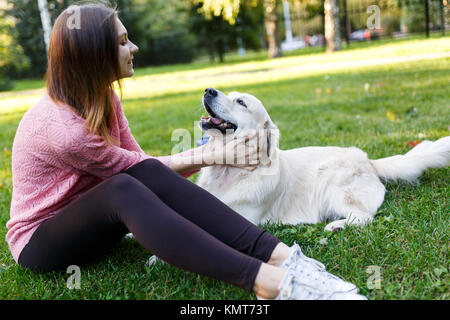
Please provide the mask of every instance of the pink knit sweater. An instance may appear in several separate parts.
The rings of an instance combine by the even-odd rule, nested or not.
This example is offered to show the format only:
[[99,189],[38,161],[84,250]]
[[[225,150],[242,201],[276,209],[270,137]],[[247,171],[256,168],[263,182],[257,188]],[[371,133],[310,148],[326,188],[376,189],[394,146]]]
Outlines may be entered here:
[[[101,136],[90,133],[85,124],[85,120],[76,114],[72,108],[66,105],[56,103],[46,94],[31,108],[26,112],[19,124],[13,144],[12,151],[12,172],[13,188],[10,215],[10,219],[7,223],[8,231],[6,237],[13,258],[17,262],[21,252],[39,225],[47,219],[55,215],[62,209],[85,192],[105,179],[114,175],[148,158],[153,158],[144,153],[132,135],[119,98],[115,94],[115,114],[112,125],[111,136],[120,142],[120,146],[109,146]],[[168,166],[170,157],[157,157],[162,162]],[[187,177],[198,171],[194,171],[182,175]]]

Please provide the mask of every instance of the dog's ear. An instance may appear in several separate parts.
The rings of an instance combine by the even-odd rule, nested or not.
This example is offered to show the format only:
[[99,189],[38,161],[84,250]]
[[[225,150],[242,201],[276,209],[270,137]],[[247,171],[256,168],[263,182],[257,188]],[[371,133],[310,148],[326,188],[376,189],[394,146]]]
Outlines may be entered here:
[[262,141],[263,144],[265,144],[266,153],[268,160],[270,160],[275,151],[278,147],[279,137],[279,130],[277,126],[270,120],[267,120],[264,124],[265,141]]

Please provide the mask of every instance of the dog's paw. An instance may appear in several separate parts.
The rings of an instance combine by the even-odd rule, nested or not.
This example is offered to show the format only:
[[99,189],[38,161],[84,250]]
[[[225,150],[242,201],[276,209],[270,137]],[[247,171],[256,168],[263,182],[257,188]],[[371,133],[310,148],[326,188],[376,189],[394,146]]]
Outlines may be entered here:
[[344,220],[340,220],[334,221],[325,226],[324,231],[336,232],[345,228],[347,221],[346,219],[342,219]]

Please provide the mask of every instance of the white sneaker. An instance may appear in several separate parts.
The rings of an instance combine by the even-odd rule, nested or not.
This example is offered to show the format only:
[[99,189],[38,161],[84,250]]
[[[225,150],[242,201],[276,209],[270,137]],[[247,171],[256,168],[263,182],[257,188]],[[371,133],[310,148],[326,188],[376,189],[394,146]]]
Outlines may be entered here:
[[318,285],[326,287],[333,291],[342,292],[352,292],[353,294],[358,292],[358,288],[353,284],[345,281],[336,276],[329,273],[323,264],[316,260],[308,257],[303,254],[299,246],[295,243],[290,249],[288,257],[280,266],[282,268],[286,270],[291,269],[295,270],[299,277],[310,278]]
[[294,268],[290,268],[282,280],[279,286],[279,294],[274,300],[367,300],[367,298],[352,291],[343,292],[334,289],[320,281],[314,278],[314,275],[308,277],[303,274],[298,274]]

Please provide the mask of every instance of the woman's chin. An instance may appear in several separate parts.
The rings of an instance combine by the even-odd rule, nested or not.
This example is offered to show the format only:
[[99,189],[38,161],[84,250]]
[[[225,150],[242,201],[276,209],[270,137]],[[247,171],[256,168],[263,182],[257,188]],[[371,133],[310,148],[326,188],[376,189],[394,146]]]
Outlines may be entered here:
[[121,74],[123,75],[119,78],[122,79],[132,77],[134,74],[134,69],[131,69],[124,73]]

